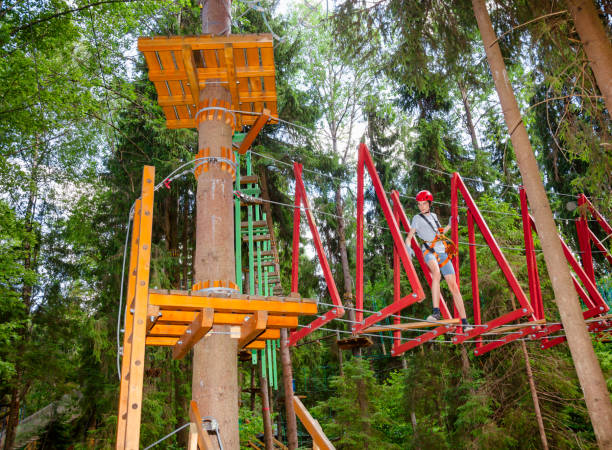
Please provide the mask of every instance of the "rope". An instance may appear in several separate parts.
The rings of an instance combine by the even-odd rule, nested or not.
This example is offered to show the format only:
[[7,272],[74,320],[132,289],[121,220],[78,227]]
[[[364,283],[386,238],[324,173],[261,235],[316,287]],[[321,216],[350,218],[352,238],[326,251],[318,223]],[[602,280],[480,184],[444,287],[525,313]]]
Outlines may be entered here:
[[190,423],[187,423],[168,434],[152,444],[145,448],[144,450],[148,450],[167,439],[180,431],[190,425]]

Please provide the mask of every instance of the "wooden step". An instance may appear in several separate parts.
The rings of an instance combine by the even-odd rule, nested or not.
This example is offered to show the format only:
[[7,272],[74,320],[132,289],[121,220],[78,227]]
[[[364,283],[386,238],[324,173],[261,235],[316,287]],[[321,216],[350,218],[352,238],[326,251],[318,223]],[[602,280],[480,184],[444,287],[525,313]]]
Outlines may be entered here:
[[252,175],[248,176],[241,176],[240,179],[240,184],[249,184],[258,183],[258,176],[256,175]]
[[[254,242],[270,240],[271,236],[268,234],[264,235],[255,235],[253,236],[253,240]],[[247,236],[243,236],[243,242],[247,242],[249,241],[249,237]]]
[[271,251],[262,251],[261,254],[262,257],[267,256],[275,256],[274,252],[270,250]]
[[[252,222],[253,228],[267,228],[267,221],[263,220],[259,221],[254,221]],[[242,222],[241,223],[241,228],[248,228],[248,221],[244,221]]]

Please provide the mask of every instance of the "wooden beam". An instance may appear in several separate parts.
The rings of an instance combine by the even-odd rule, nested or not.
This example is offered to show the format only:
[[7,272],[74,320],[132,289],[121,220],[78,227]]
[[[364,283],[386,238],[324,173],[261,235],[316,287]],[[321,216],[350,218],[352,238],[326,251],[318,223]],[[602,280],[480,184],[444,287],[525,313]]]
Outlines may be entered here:
[[[254,242],[265,241],[270,240],[270,235],[268,234],[264,235],[253,235],[253,240]],[[247,236],[243,236],[242,240],[244,241],[242,242],[247,242],[249,241],[249,237]]]
[[147,331],[151,330],[151,329],[155,324],[159,318],[160,316],[160,307],[158,306],[148,305],[147,314]]
[[280,329],[267,329],[259,336],[258,340],[273,340],[280,339]]
[[195,107],[198,108],[199,100],[199,93],[200,91],[198,77],[196,70],[195,71],[196,66],[191,46],[190,44],[182,44],[182,57],[185,70],[189,83],[192,100]]
[[256,339],[265,332],[268,318],[268,314],[267,311],[258,311],[252,316],[248,316],[248,321],[246,317],[245,322],[241,328],[241,335],[238,344],[238,350],[239,350],[246,346]]
[[266,344],[265,341],[257,340],[249,344],[250,345],[245,346],[245,349],[254,350],[252,349],[262,350],[266,348]]
[[[182,294],[159,293],[153,290],[149,290],[149,303],[160,307],[169,309],[200,310],[204,308],[212,308],[216,311],[230,313],[241,313],[248,314],[257,311],[268,311],[268,313],[284,314],[289,316],[306,315],[312,315],[317,313],[317,305],[315,301],[310,299],[297,299],[294,301],[283,301],[284,297],[272,297],[252,296],[246,295],[242,298],[209,297],[195,293],[188,295],[193,291],[180,291]],[[272,299],[281,299],[279,302]]]
[[146,339],[146,345],[153,346],[167,346],[171,347],[175,346],[178,340],[178,337],[162,337],[148,336]]
[[335,450],[335,448],[324,433],[320,425],[310,414],[298,397],[294,396],[293,399],[293,403],[295,411],[300,420],[313,439],[313,446],[316,445],[323,450]]
[[[156,322],[156,326],[165,325],[188,325],[192,323],[197,312],[191,311],[167,310],[161,310],[161,315]],[[298,326],[298,316],[290,316],[274,315],[270,314],[268,318],[267,329],[294,328]],[[214,325],[242,325],[247,314],[219,313],[215,311],[214,318]],[[155,328],[152,334],[160,335]],[[181,336],[184,332],[184,326],[180,333]]]
[[439,320],[435,322],[416,322],[404,323],[393,325],[379,326],[375,326],[367,328],[364,332],[377,332],[392,331],[412,329],[426,328],[437,327],[443,325],[456,325],[460,324],[460,319],[445,319],[443,320]]
[[488,335],[493,335],[504,334],[511,331],[531,326],[536,326],[546,324],[546,319],[541,319],[539,320],[531,321],[510,326],[506,327],[504,326],[497,328],[490,332],[484,333],[483,332],[483,336]]
[[257,136],[263,127],[268,121],[270,118],[270,110],[264,109],[262,113],[251,127],[249,131],[242,142],[238,150],[239,154],[245,154],[250,147]]
[[163,36],[147,37],[140,37],[138,40],[138,48],[141,52],[150,51],[177,50],[181,50],[183,44],[190,44],[194,50],[207,49],[217,49],[222,50],[225,43],[231,43],[236,48],[269,47],[273,47],[273,36],[269,33],[258,33],[256,34],[234,34],[227,36],[213,36],[209,35],[187,36],[177,36],[167,37]]
[[[231,103],[234,107],[233,109],[241,110],[240,103],[241,105],[241,100],[239,94],[236,81],[236,70],[234,60],[234,52],[233,47],[231,43],[225,43],[224,46],[225,65],[227,70],[227,77],[228,85],[231,96]],[[239,127],[243,124],[239,121],[235,126]],[[241,116],[239,113],[238,118]]]
[[[131,354],[131,338],[133,326],[133,316],[130,311],[130,306],[127,301],[125,307],[125,315],[126,321],[124,325],[123,347],[118,414],[116,445],[117,450],[125,448],[125,433],[127,421],[129,373]],[[140,226],[140,214],[134,214],[131,242],[130,259],[128,277],[127,299],[134,298],[136,282],[136,276],[135,272],[137,263]],[[141,200],[137,199],[135,203],[135,211],[140,211],[141,205]]]
[[[138,250],[138,256],[136,270],[132,340],[130,360],[125,445],[126,450],[138,450],[139,446],[142,405],[146,341],[147,297],[149,286],[152,228],[155,170],[154,166],[144,166],[142,182],[141,207],[135,213],[140,215]],[[132,299],[128,299],[128,304],[132,302]]]
[[207,430],[204,430],[202,424],[202,419],[196,402],[193,399],[190,404],[190,408],[189,415],[191,423],[195,424],[197,432],[198,438],[198,443],[200,450],[214,450],[212,442],[208,434]]
[[258,184],[259,180],[258,176],[256,175],[249,175],[245,176],[241,176],[240,183],[241,184]]
[[192,323],[185,332],[185,333],[179,340],[175,346],[173,352],[173,359],[182,359],[193,346],[211,330],[214,320],[214,310],[210,308],[204,308],[196,317]]

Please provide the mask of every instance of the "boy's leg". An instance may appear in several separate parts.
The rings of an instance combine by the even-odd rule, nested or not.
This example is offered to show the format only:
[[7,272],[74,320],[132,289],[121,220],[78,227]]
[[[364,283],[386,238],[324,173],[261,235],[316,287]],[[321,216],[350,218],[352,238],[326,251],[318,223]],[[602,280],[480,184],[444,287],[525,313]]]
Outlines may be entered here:
[[431,256],[426,262],[431,274],[432,278],[431,288],[432,296],[433,308],[439,308],[440,298],[440,284],[441,276],[439,267],[435,257]]
[[461,319],[466,319],[466,313],[464,304],[461,293],[456,281],[455,274],[445,274],[444,277],[448,285],[450,291],[453,297],[454,303],[459,313]]

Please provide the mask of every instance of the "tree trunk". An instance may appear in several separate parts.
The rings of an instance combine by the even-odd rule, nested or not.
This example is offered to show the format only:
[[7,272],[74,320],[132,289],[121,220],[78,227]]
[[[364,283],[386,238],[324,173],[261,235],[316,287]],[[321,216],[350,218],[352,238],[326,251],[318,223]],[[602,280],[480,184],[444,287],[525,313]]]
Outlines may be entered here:
[[336,330],[336,343],[338,356],[339,370],[339,374],[342,378],[344,376],[343,365],[343,357],[342,350],[338,344],[338,342],[340,339],[340,334],[339,330]]
[[[194,268],[194,282],[221,280],[225,282],[236,280],[235,268],[233,198],[233,181],[230,173],[222,170],[218,163],[211,163],[208,170],[200,173],[197,182],[196,246]],[[192,397],[197,403],[202,415],[214,417],[218,421],[224,448],[239,449],[238,414],[237,340],[230,337],[230,326],[214,326],[212,334],[201,340],[194,347],[192,386]],[[198,145],[200,150],[210,148],[210,157],[221,157],[221,147],[232,148],[232,130],[230,125],[225,123],[215,115],[215,119],[201,121],[198,125]],[[229,34],[231,4],[229,0],[207,0],[202,7],[202,33],[215,35]],[[208,85],[200,91],[200,102],[207,100],[217,100],[231,103],[231,96],[226,88],[221,85]]]
[[4,450],[13,450],[19,418],[19,411],[21,402],[20,389],[20,385],[22,377],[21,370],[18,370],[14,386],[11,391],[8,420],[5,432]]
[[478,153],[480,150],[472,118],[471,110],[468,98],[467,97],[467,92],[463,84],[460,81],[458,84],[462,99],[466,115],[466,122],[470,135],[472,142],[473,147],[475,152]]
[[583,45],[587,58],[595,76],[597,83],[604,98],[605,104],[609,115],[612,115],[612,47],[602,23],[598,16],[598,12],[592,0],[568,0],[568,9],[573,17],[575,26]]
[[293,398],[294,394],[293,389],[293,381],[292,366],[290,350],[287,344],[288,336],[288,332],[285,328],[281,329],[280,348],[281,361],[283,373],[283,382],[285,403],[286,419],[286,429],[288,446],[290,450],[296,450],[298,446],[297,427],[297,421],[295,411],[293,405]]
[[547,436],[546,435],[539,403],[539,400],[533,376],[532,370],[526,345],[525,341],[521,340],[520,342],[525,361],[527,375],[534,406],[537,421],[539,430],[540,436],[544,450],[548,450]]
[[258,357],[258,369],[260,384],[260,392],[262,403],[262,416],[264,424],[264,441],[266,450],[274,450],[273,435],[272,423],[270,413],[270,406],[268,390],[268,382],[264,372],[263,371],[262,358],[265,357],[263,354]]
[[585,325],[577,295],[572,283],[570,272],[563,253],[556,227],[525,126],[522,121],[517,102],[510,84],[501,53],[485,4],[485,0],[472,0],[476,17],[502,109],[510,134],[525,187],[537,225],[545,260],[569,346],[598,443],[601,448],[612,448],[612,407],[604,378],[593,349],[590,337]]

